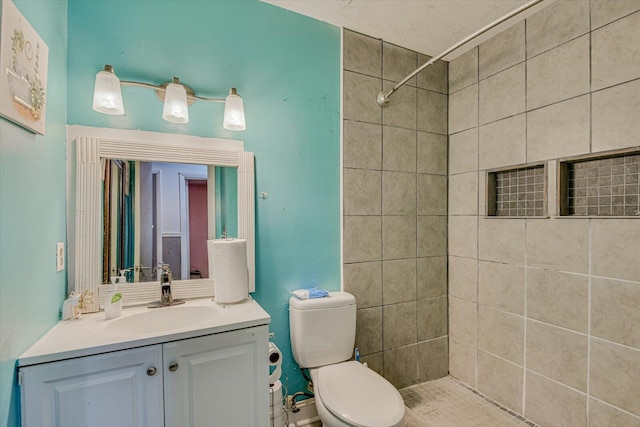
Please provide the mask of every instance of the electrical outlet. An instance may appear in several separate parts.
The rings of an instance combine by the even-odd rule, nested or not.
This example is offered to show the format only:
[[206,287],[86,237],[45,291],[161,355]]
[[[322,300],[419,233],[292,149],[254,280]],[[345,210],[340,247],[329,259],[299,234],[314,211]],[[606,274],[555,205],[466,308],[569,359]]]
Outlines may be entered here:
[[58,242],[56,245],[56,271],[59,272],[64,270],[65,266],[65,249],[64,242]]

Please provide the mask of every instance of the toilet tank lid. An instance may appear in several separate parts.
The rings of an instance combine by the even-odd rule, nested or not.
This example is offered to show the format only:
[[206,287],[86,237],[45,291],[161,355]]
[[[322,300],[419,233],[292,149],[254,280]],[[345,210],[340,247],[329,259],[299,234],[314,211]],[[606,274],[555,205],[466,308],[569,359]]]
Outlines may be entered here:
[[299,310],[311,310],[329,308],[340,307],[357,304],[354,296],[346,292],[329,292],[328,296],[320,298],[304,299],[299,299],[293,296],[289,298],[289,306]]

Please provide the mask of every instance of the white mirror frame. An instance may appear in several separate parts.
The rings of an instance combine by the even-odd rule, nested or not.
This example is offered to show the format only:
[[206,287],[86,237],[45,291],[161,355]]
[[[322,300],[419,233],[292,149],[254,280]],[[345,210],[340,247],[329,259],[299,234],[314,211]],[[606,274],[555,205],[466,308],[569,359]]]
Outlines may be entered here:
[[[67,162],[73,162],[73,154],[75,150],[75,164],[69,163],[68,196],[70,206],[75,196],[75,212],[68,210],[68,225],[69,259],[74,261],[73,269],[69,262],[69,270],[75,273],[69,276],[69,289],[79,293],[86,291],[94,292],[93,303],[84,311],[91,312],[98,311],[101,305],[102,251],[101,246],[102,238],[101,209],[102,187],[102,167],[101,162],[103,158],[226,166],[238,168],[238,237],[247,240],[247,257],[249,272],[249,292],[255,292],[255,218],[254,158],[253,153],[244,151],[242,141],[171,134],[78,126],[69,126],[67,131],[68,151]],[[159,299],[160,287],[158,282],[139,282],[119,286],[125,305],[145,304]],[[213,296],[213,279],[198,279],[173,281],[172,291],[174,298],[189,298]],[[72,175],[71,167],[75,167],[75,176]]]

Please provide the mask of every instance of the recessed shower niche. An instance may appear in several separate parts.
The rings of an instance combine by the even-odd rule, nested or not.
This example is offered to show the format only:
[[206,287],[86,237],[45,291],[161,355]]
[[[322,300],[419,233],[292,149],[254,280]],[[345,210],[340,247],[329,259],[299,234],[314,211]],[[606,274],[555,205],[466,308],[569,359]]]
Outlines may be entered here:
[[520,167],[504,168],[487,172],[486,186],[487,192],[487,216],[506,217],[542,217],[546,215],[546,168],[544,163]]
[[559,162],[558,167],[559,181],[559,207],[561,216],[611,216],[640,217],[640,150],[635,149],[628,151],[584,156]]

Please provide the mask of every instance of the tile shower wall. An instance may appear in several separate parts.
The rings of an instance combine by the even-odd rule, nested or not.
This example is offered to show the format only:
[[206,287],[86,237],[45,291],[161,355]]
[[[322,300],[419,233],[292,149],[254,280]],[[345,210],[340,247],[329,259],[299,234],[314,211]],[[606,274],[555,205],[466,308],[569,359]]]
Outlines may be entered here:
[[448,373],[447,300],[447,62],[440,61],[415,77],[395,94],[390,105],[383,110],[376,102],[376,94],[383,89],[387,90],[427,60],[427,56],[348,30],[344,30],[343,78],[344,108],[343,164],[344,224],[344,288],[355,295],[358,303],[356,345],[365,361],[399,388],[444,376]]
[[[558,1],[449,63],[450,81],[449,228],[450,374],[543,426],[640,426],[640,218],[557,218],[556,213],[556,165],[559,158],[640,145],[640,1]],[[532,219],[485,218],[485,170],[542,161],[548,162],[549,217]]]

